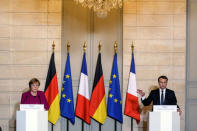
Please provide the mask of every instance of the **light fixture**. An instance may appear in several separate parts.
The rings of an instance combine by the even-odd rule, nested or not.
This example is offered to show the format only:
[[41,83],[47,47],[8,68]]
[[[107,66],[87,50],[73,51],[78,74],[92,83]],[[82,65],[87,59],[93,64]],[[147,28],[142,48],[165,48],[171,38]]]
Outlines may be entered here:
[[89,9],[93,9],[94,13],[95,11],[98,17],[102,17],[103,18],[107,16],[107,15],[109,11],[110,13],[111,9],[118,8],[122,8],[123,2],[122,0],[73,0],[77,3],[79,3],[84,7],[88,7]]

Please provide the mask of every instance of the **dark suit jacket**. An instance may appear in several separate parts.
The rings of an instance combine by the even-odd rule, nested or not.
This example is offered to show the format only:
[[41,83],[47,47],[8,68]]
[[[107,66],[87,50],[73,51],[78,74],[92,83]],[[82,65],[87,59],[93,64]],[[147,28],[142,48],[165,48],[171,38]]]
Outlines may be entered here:
[[[150,105],[153,100],[153,105],[160,105],[160,98],[159,89],[155,89],[157,90],[152,90],[147,98],[142,101],[142,103],[145,105],[143,106],[147,106]],[[177,101],[174,91],[171,90],[166,88],[165,96],[164,105],[177,105]],[[177,107],[179,108],[178,105]]]

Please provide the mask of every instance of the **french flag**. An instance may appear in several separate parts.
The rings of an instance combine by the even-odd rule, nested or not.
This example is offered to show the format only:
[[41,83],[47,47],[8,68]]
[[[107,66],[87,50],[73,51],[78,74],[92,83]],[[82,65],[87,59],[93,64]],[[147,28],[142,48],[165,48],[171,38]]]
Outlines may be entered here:
[[80,79],[79,90],[78,88],[77,102],[76,106],[75,115],[82,119],[83,120],[88,124],[90,124],[90,120],[89,109],[90,105],[88,104],[90,103],[89,100],[90,100],[89,95],[88,78],[87,69],[86,58],[86,54],[84,51],[83,57],[81,73]]
[[132,51],[132,58],[130,72],[128,87],[127,93],[126,96],[125,107],[124,114],[129,116],[135,119],[136,119],[137,123],[141,122],[140,121],[140,117],[139,106],[137,93],[136,80],[135,64],[134,58],[134,54]]

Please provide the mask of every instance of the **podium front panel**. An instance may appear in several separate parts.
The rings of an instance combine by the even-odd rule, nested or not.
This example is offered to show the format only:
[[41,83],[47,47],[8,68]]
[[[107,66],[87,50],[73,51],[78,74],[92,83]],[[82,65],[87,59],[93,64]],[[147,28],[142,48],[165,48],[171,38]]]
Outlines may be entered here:
[[149,131],[180,131],[180,117],[178,113],[176,112],[150,112],[149,115],[149,120],[148,125]]
[[30,110],[28,111],[17,111],[16,114],[16,123],[17,129],[15,130],[20,131],[48,131],[48,111],[40,111],[34,110]]

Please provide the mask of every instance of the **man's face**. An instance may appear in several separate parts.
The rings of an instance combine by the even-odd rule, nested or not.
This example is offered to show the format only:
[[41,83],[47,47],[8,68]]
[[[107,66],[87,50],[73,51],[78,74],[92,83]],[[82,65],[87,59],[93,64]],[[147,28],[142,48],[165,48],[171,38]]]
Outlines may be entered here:
[[165,89],[167,85],[167,79],[160,78],[158,83],[159,83],[160,90],[161,89]]

